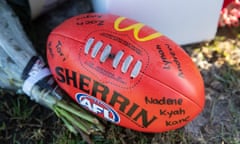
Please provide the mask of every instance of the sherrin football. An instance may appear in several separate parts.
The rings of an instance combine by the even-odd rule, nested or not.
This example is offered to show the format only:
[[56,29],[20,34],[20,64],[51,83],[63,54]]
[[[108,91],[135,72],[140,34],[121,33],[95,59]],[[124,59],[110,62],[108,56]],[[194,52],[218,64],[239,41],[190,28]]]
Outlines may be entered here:
[[203,110],[205,101],[203,80],[198,69],[184,50],[171,40],[162,34],[147,26],[139,22],[124,17],[108,14],[89,13],[73,17],[67,20],[54,29],[49,35],[47,43],[47,56],[50,69],[59,86],[67,92],[71,98],[75,100],[79,105],[95,114],[97,116],[120,126],[143,132],[161,132],[176,129],[182,127],[192,120]]

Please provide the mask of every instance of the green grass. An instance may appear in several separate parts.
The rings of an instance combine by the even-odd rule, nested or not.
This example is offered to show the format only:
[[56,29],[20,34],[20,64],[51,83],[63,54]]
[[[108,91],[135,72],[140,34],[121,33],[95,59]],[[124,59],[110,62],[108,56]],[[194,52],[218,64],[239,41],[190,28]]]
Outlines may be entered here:
[[[240,67],[239,58],[240,54],[239,33],[239,28],[231,29],[230,32],[225,29],[221,32],[225,33],[228,37],[220,33],[215,40],[210,43],[205,43],[201,48],[204,56],[204,60],[209,62],[212,65],[206,69],[202,66],[202,71],[207,71],[207,72],[204,78],[205,80],[206,88],[208,88],[207,95],[208,93],[207,105],[204,114],[209,114],[209,123],[203,128],[204,140],[207,143],[214,143],[235,144],[240,143],[240,134],[239,136],[240,128],[239,122],[240,118],[240,78]],[[233,34],[229,37],[229,33]]]

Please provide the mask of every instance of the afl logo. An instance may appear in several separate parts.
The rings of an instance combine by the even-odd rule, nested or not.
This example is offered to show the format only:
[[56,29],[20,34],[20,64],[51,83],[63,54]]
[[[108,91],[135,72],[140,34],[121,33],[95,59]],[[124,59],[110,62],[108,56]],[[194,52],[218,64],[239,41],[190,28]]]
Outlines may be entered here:
[[92,96],[90,96],[86,94],[81,93],[77,93],[75,97],[76,97],[77,102],[83,107],[88,110],[109,121],[114,123],[118,123],[120,122],[120,118],[118,114],[113,108],[102,101]]

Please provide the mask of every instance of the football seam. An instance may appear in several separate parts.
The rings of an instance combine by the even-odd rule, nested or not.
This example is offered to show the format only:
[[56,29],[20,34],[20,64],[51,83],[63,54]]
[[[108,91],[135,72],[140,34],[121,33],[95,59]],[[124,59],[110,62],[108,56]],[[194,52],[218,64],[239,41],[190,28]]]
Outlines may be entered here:
[[201,111],[202,109],[201,105],[200,105],[194,101],[194,100],[183,94],[179,91],[175,89],[167,84],[162,82],[159,80],[153,78],[152,76],[146,74],[144,75],[150,78],[155,81],[156,81],[165,87],[166,87],[175,92],[179,95],[182,95],[183,96],[196,105],[200,108]]
[[[135,84],[129,87],[126,87],[120,86],[111,82],[110,83],[118,87],[127,89],[131,89],[137,85],[142,79],[143,75],[144,75],[150,78],[155,81],[156,81],[162,85],[177,93],[178,94],[182,95],[183,96],[188,99],[188,100],[192,102],[200,108],[201,111],[202,109],[202,107],[192,99],[180,93],[181,92],[173,88],[167,84],[159,80],[154,79],[152,76],[148,75],[145,73],[143,71],[146,70],[149,65],[149,55],[147,55],[148,59],[148,62],[144,68],[144,70],[142,71],[141,69],[140,74],[141,72],[142,76],[140,75],[139,79],[138,77],[139,80],[136,82],[135,83]],[[84,42],[79,40],[72,37],[68,35],[61,34],[56,32],[51,32],[51,34],[57,35],[63,37],[71,39],[81,43],[86,43]],[[93,73],[84,66],[82,67],[86,68],[87,71]],[[101,30],[96,30],[99,31]],[[111,33],[113,33],[112,31]],[[82,63],[81,64],[82,66]]]

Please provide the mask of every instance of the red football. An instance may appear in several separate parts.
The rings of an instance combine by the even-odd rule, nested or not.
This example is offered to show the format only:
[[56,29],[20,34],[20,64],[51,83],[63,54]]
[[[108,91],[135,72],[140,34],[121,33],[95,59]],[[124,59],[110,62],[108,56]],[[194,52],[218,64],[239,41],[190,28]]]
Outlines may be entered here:
[[185,125],[197,116],[203,110],[205,98],[204,95],[204,86],[202,78],[196,66],[182,48],[165,36],[151,28],[143,24],[124,17],[108,14],[90,13],[76,16],[67,20],[54,29],[49,36],[47,44],[47,55],[49,66],[53,75],[60,87],[66,91],[79,105],[92,112],[98,116],[118,125],[139,131],[146,132],[161,132],[176,129]]

